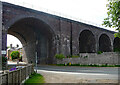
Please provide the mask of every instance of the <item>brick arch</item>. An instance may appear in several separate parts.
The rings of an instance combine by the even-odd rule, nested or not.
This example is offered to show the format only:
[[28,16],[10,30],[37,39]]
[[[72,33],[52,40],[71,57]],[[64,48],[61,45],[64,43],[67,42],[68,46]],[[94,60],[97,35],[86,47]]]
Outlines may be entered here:
[[120,51],[120,38],[116,37],[115,39],[114,37],[113,47],[115,52],[116,52]]
[[27,43],[26,39],[25,38],[25,37],[20,34],[13,32],[8,32],[6,33],[14,36],[17,38],[18,38],[18,39],[22,44],[24,48],[24,44],[25,46]]
[[4,28],[7,29],[9,29],[11,25],[12,25],[18,21],[22,20],[23,19],[32,18],[38,20],[42,22],[48,26],[49,26],[50,29],[49,29],[52,33],[52,35],[53,33],[55,37],[56,33],[55,32],[50,25],[44,20],[38,17],[39,16],[26,15],[17,15],[19,16],[15,16],[12,20],[11,18],[5,25],[4,23]]
[[96,52],[96,45],[95,47],[96,44],[95,37],[91,31],[89,30],[84,30],[80,33],[79,38],[79,52],[82,53],[92,53]]
[[[18,40],[19,38],[24,47],[26,55],[28,59],[28,63],[35,62],[35,52],[37,52],[38,59],[38,63],[44,64],[48,63],[52,63],[52,58],[54,55],[54,53],[52,51],[56,52],[52,49],[56,47],[53,47],[53,38],[55,35],[55,34],[48,24],[47,24],[41,20],[38,19],[33,17],[24,17],[26,18],[21,17],[23,18],[18,18],[12,21],[11,22],[8,26],[7,24],[6,27],[8,34],[10,34],[14,36],[17,36]],[[35,43],[37,42],[38,44]],[[48,58],[48,62],[47,60]]]
[[106,52],[111,52],[112,50],[111,42],[110,37],[106,34],[104,33],[100,35],[99,40],[99,51]]

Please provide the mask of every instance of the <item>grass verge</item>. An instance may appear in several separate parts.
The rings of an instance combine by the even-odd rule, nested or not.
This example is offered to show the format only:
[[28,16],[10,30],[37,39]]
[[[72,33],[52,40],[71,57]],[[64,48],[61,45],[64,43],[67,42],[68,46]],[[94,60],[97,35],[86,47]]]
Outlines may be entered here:
[[32,73],[34,74],[30,75],[29,79],[25,81],[24,85],[33,84],[39,83],[40,84],[45,83],[44,78],[43,76],[37,73]]
[[71,64],[67,63],[69,64],[54,64],[54,66],[74,66],[87,67],[120,67],[120,65],[111,65],[105,64],[99,65],[93,64],[87,65],[75,64]]

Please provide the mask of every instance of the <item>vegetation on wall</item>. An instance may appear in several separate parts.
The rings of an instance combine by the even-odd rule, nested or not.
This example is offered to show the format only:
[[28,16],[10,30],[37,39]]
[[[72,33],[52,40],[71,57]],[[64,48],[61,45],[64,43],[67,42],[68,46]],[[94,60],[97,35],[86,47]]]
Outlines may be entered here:
[[103,52],[102,51],[98,51],[97,54],[102,54]]
[[120,52],[120,48],[114,48],[114,52]]
[[57,54],[56,53],[55,58],[60,59],[62,59],[66,57],[62,54]]
[[78,58],[80,56],[76,55],[70,55],[66,56],[62,54],[56,54],[55,57],[57,59],[70,58]]
[[63,64],[55,64],[58,66],[74,66],[87,67],[120,67],[120,65],[114,65],[102,64],[101,65],[93,64],[86,65],[80,64],[76,64],[67,63]]

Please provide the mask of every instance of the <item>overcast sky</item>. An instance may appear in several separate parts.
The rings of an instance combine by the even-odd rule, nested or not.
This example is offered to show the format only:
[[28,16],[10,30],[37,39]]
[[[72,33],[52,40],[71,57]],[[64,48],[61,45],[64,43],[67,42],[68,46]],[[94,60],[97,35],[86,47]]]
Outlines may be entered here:
[[[85,22],[92,24],[102,25],[100,24],[102,24],[105,17],[107,17],[107,7],[106,9],[107,0],[1,0],[4,1],[17,4],[27,6],[29,8],[33,8],[33,9],[46,11],[53,14],[56,14],[55,12],[59,12],[60,13],[56,13],[59,15],[67,17],[74,17],[74,19],[80,19],[80,21]],[[14,42],[11,40],[15,40],[9,36],[8,37],[9,40],[8,45]],[[17,40],[16,42],[13,43],[15,44],[19,44]],[[108,28],[106,29],[112,30],[114,29],[110,29]]]

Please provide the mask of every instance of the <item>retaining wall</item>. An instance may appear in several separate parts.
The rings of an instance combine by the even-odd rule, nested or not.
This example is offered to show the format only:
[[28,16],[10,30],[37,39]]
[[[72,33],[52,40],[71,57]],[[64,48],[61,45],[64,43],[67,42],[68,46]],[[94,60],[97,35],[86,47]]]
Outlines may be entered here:
[[67,63],[78,64],[86,65],[93,64],[98,64],[96,65],[101,64],[108,64],[113,65],[120,64],[118,60],[119,60],[120,54],[119,53],[111,52],[106,52],[101,54],[93,53],[80,53],[80,56],[77,58],[65,58],[61,60],[57,60],[57,64],[63,64]]

